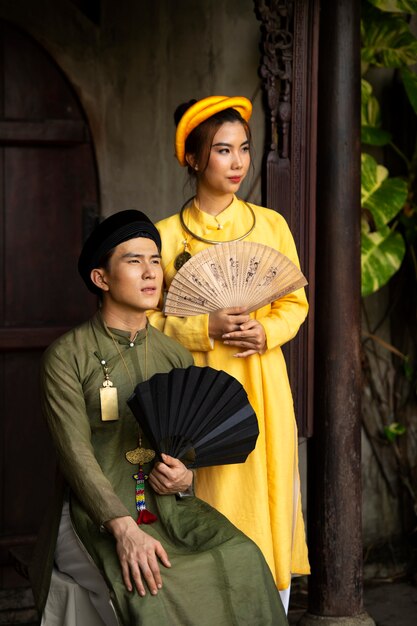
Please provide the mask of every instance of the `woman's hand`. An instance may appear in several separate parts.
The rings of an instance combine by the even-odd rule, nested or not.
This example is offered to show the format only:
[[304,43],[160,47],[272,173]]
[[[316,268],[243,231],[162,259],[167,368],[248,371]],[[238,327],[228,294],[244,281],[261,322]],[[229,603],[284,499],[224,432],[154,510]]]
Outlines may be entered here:
[[111,519],[104,525],[114,536],[116,540],[116,550],[121,566],[124,583],[129,592],[133,591],[132,579],[138,592],[142,597],[146,593],[142,578],[144,578],[151,594],[156,595],[158,589],[162,589],[162,581],[158,561],[158,557],[165,567],[171,567],[167,554],[161,543],[140,529],[130,516]]
[[210,313],[209,316],[209,334],[210,338],[220,340],[222,339],[224,335],[240,329],[241,325],[250,321],[250,316],[246,312],[246,307],[233,307],[218,310]]
[[185,466],[180,460],[163,453],[162,456],[163,462],[156,463],[149,476],[148,482],[155,492],[161,495],[167,495],[187,491],[191,485],[193,480],[193,472]]
[[256,319],[250,319],[250,320],[240,325],[239,330],[223,334],[222,337],[224,344],[238,347],[244,349],[244,351],[238,353],[233,356],[241,358],[250,356],[254,354],[263,354],[266,350],[266,335],[263,327]]

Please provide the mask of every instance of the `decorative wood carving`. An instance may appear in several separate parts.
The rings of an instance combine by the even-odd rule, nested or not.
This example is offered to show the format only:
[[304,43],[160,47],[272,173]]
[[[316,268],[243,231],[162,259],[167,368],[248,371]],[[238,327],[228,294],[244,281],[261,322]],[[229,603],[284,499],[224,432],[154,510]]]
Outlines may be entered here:
[[280,211],[289,210],[290,206],[290,170],[289,149],[291,117],[291,88],[293,65],[293,36],[292,32],[293,2],[289,0],[255,0],[257,18],[261,20],[261,34],[262,32],[260,74],[263,80],[267,122],[267,140],[269,144],[266,156],[266,176],[265,183],[266,197],[268,206],[279,198]]
[[255,0],[255,12],[261,23],[261,52],[260,73],[264,92],[267,138],[264,163],[264,184],[263,189],[265,205],[280,212],[286,219],[292,231],[299,253],[302,268],[309,281],[308,291],[310,306],[309,317],[296,338],[284,348],[287,360],[300,434],[307,437],[312,434],[313,373],[314,286],[315,224],[316,104],[318,32],[318,0]]

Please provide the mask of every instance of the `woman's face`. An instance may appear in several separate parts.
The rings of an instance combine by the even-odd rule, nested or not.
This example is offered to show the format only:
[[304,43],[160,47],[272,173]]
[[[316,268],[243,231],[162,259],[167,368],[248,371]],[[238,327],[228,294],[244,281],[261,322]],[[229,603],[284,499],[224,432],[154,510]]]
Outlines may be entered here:
[[205,190],[217,195],[228,194],[233,194],[237,192],[248,171],[250,163],[250,158],[249,143],[244,126],[239,122],[224,122],[214,136],[211,147],[209,161],[207,166],[204,171],[197,175],[197,191]]

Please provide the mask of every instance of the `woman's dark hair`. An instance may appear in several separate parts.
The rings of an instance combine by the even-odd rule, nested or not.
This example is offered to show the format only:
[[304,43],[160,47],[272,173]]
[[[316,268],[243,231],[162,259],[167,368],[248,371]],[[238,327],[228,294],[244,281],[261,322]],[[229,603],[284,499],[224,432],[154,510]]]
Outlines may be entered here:
[[[249,143],[250,149],[252,148],[250,128],[248,124],[236,109],[228,108],[215,114],[198,125],[188,136],[185,142],[185,154],[192,154],[198,167],[198,173],[204,172],[208,165],[213,139],[220,126],[226,122],[240,122],[244,127]],[[197,102],[195,99],[178,106],[174,114],[175,125],[177,125],[188,108]],[[196,171],[188,164],[188,172],[190,176],[196,176]]]

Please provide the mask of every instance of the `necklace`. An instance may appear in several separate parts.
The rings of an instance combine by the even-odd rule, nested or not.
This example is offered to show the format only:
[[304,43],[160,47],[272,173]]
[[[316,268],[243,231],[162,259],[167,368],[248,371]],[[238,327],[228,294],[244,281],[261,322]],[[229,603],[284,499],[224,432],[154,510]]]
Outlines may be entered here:
[[[107,326],[103,319],[103,323],[107,331],[111,337],[118,353],[121,359],[133,389],[135,385],[130,372],[123,355],[113,334]],[[145,373],[144,380],[147,380],[148,376],[147,364],[148,360],[147,358],[148,354],[148,327],[146,327],[145,344]],[[134,346],[134,343],[138,333],[136,333],[134,338],[130,341],[129,346],[132,347]]]
[[[154,459],[155,453],[153,450],[142,448],[141,441],[141,433],[139,436],[139,447],[133,450],[127,452],[125,456],[130,463],[143,465],[141,464],[149,462]],[[133,388],[135,386],[128,367],[121,351],[114,337],[113,333],[107,328],[110,335],[122,361]],[[148,376],[147,367],[148,345],[148,328],[146,328],[145,343],[145,375],[144,380],[147,380]],[[132,341],[129,345],[131,346],[137,336],[137,332]]]
[[[101,417],[102,421],[115,421],[119,420],[117,390],[110,378],[108,363],[102,355],[97,335],[93,329],[98,349],[94,354],[98,359],[102,367],[104,375],[104,380],[100,389],[100,397]],[[97,315],[101,318],[102,324],[106,332],[113,342],[125,369],[133,389],[135,385],[126,362],[113,334],[108,327],[100,310]],[[147,358],[148,350],[148,328],[146,328],[145,343],[145,372],[144,379],[146,380],[148,376]],[[134,338],[130,340],[129,347],[132,348],[135,346],[135,340],[139,332],[137,332]]]
[[[133,465],[138,465],[138,470],[131,476],[135,481],[135,495],[136,509],[138,514],[137,521],[137,525],[154,523],[158,518],[147,509],[145,497],[145,481],[147,478],[143,468],[143,464],[151,462],[155,456],[155,450],[142,447],[142,436],[139,430],[138,445],[136,448],[125,453],[125,457],[128,462]],[[103,324],[107,332],[111,337],[125,369],[133,388],[135,386],[129,369],[123,355],[113,334],[106,324],[102,316]],[[148,326],[146,327],[145,344],[145,381],[148,377],[147,360],[148,352]],[[129,346],[133,348],[137,333],[135,337],[130,341]],[[108,382],[108,373],[107,378],[104,382]]]
[[[252,232],[256,224],[256,216],[251,206],[246,202],[242,200],[242,201],[249,210],[252,216],[253,221],[251,226],[247,232],[240,236],[226,241],[220,241],[203,238],[192,231],[187,225],[184,220],[184,211],[192,199],[190,197],[183,205],[180,210],[179,217],[181,225],[184,231],[193,238],[204,243],[215,245],[243,240]],[[186,238],[183,242],[184,250],[178,254],[174,261],[174,266],[177,271],[191,258],[191,253],[187,249],[189,246]],[[219,229],[223,228],[222,227],[215,217]]]

